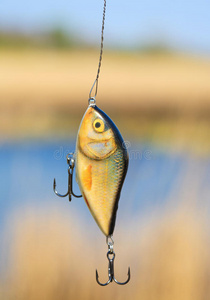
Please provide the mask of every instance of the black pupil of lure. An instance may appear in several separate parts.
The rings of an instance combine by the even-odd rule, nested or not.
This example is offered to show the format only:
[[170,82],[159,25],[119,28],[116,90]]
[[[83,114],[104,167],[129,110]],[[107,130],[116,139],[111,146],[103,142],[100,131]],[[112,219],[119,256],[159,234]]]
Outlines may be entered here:
[[102,125],[101,124],[100,122],[96,122],[95,125],[96,128],[98,128]]

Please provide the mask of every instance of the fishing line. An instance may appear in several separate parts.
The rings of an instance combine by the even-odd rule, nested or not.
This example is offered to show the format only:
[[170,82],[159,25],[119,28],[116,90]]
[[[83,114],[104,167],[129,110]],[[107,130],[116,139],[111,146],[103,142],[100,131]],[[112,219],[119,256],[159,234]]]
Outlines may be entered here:
[[[104,0],[103,13],[102,24],[101,37],[101,41],[100,54],[98,68],[96,78],[90,90],[89,95],[89,99],[95,99],[97,95],[98,87],[98,82],[100,73],[102,58],[103,54],[103,50],[104,34],[104,26],[105,22],[106,6],[106,0]],[[91,95],[94,88],[95,86],[95,95],[93,96]]]

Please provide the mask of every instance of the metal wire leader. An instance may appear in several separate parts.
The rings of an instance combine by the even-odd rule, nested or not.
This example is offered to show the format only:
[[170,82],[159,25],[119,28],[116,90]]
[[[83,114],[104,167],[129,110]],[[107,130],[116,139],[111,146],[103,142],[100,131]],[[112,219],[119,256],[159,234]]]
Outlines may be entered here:
[[[95,99],[97,95],[98,87],[98,82],[100,71],[102,59],[103,51],[104,34],[105,15],[106,13],[106,0],[104,0],[103,15],[102,22],[101,39],[101,43],[100,54],[98,68],[96,78],[90,90],[89,95],[89,99]],[[92,92],[94,88],[95,86],[95,94],[96,95],[92,96]]]

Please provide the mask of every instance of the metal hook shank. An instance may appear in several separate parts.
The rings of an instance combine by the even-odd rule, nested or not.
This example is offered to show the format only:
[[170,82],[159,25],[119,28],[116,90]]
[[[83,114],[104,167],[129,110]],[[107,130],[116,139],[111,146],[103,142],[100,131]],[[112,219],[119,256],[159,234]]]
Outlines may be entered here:
[[73,153],[71,153],[67,155],[67,164],[69,165],[68,172],[68,190],[66,194],[62,195],[57,192],[56,187],[56,180],[54,179],[53,185],[53,189],[56,195],[60,197],[67,197],[65,196],[69,195],[69,201],[71,201],[71,195],[72,195],[77,198],[79,198],[83,196],[81,195],[76,195],[73,191],[73,178],[74,162]]
[[[96,269],[96,280],[99,285],[104,286],[108,285],[110,282],[114,281],[118,284],[120,285],[124,285],[128,283],[130,279],[130,266],[128,269],[128,277],[126,281],[121,283],[122,282],[117,281],[114,275],[114,265],[115,253],[109,250],[107,254],[108,262],[109,260],[108,269],[108,276],[109,278],[107,282],[105,283],[104,284],[99,281],[98,271]],[[111,259],[110,256],[110,255],[112,255]]]

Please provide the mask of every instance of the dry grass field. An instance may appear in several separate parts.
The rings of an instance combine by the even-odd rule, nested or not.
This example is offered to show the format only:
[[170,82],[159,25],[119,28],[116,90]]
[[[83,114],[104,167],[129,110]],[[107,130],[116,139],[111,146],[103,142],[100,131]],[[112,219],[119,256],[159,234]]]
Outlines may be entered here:
[[[127,109],[135,111],[137,109],[157,107],[188,110],[209,108],[210,102],[210,61],[181,55],[165,54],[141,54],[135,53],[105,52],[104,56],[98,97],[105,107],[110,105],[115,109]],[[98,61],[98,52],[94,51],[31,51],[15,51],[0,52],[0,63],[1,67],[0,78],[0,90],[1,108],[22,107],[26,109],[46,109],[64,105],[75,111],[80,107],[87,98],[90,88],[95,78]]]
[[[173,143],[171,131],[175,135],[178,148],[191,144],[191,148],[202,152],[204,143],[209,153],[210,146],[208,137],[210,121],[210,60],[175,54],[155,54],[111,52],[105,50],[103,60],[97,100],[98,105],[110,115],[117,123],[125,134],[143,139],[148,137],[152,140],[158,140],[169,145]],[[59,137],[74,136],[87,105],[89,91],[95,77],[98,61],[98,51],[90,50],[67,51],[37,50],[22,50],[17,51],[1,50],[0,55],[0,134],[3,139],[18,138],[55,136]]]
[[69,219],[66,212],[42,209],[42,211],[35,209],[16,214],[12,219],[7,236],[12,235],[13,239],[10,243],[11,249],[9,253],[10,259],[10,267],[5,280],[0,290],[0,299],[5,300],[31,300],[36,299],[55,300],[62,299],[66,300],[73,299],[129,299],[160,300],[207,300],[210,296],[209,277],[210,271],[209,242],[204,215],[197,212],[193,209],[185,209],[183,206],[174,211],[170,210],[165,211],[161,218],[159,214],[148,217],[146,222],[142,220],[131,222],[126,231],[126,237],[121,233],[116,242],[115,248],[117,252],[115,270],[117,278],[122,281],[126,276],[128,263],[131,267],[131,282],[123,287],[112,284],[105,288],[98,286],[95,280],[95,269],[98,268],[101,282],[107,279],[107,264],[105,243],[104,239],[96,240],[94,234],[86,231],[87,226],[82,226],[83,220],[78,221],[72,215]]

